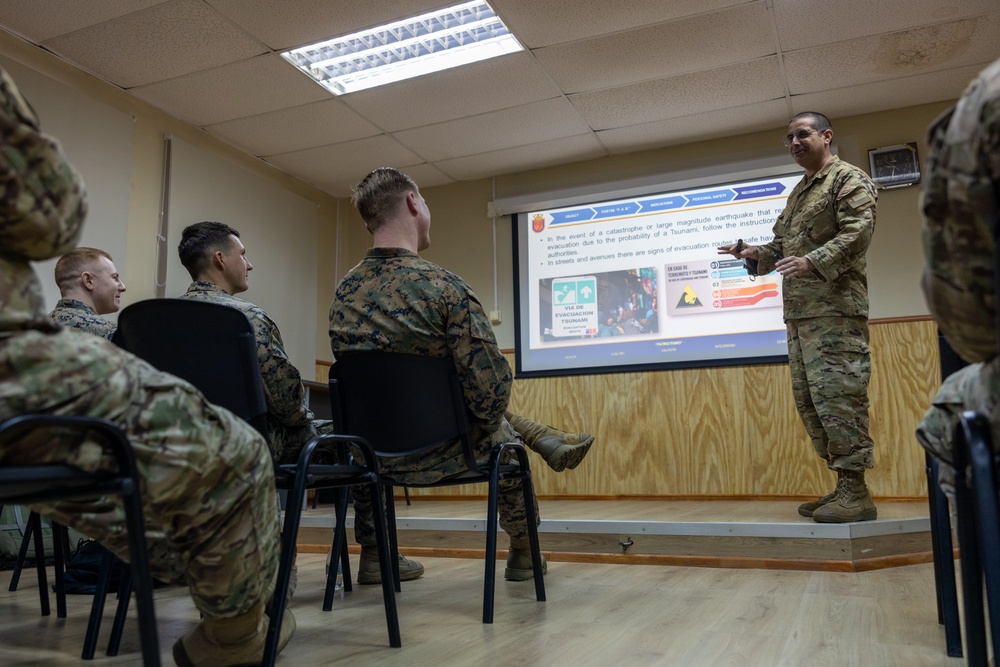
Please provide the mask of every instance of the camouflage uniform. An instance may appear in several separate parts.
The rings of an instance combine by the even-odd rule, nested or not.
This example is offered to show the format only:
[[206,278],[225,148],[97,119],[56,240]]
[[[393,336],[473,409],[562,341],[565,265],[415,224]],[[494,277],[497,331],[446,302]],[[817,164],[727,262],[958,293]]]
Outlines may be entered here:
[[91,307],[79,300],[63,298],[59,300],[49,316],[52,321],[61,326],[79,330],[103,337],[110,341],[116,329],[116,325],[98,314]]
[[922,282],[928,307],[952,348],[964,359],[973,364],[947,377],[916,434],[921,444],[944,463],[940,471],[946,483],[950,478],[952,432],[958,415],[964,410],[978,410],[990,419],[995,443],[1000,441],[1000,361],[997,357],[995,273],[993,235],[1000,206],[1000,59],[981,72],[964,93],[958,104],[931,124],[928,137],[929,153],[921,201],[924,222],[922,233],[927,264]]
[[788,332],[789,363],[796,406],[815,449],[832,469],[860,471],[872,467],[873,442],[869,434],[869,401],[867,392],[870,374],[867,280],[865,255],[874,229],[877,198],[875,186],[863,171],[834,157],[812,177],[804,177],[790,193],[786,206],[773,227],[774,240],[758,247],[759,259],[754,268],[759,276],[770,272],[782,255],[808,258],[816,269],[812,273],[783,281],[784,315]]
[[[271,460],[262,437],[230,413],[211,405],[191,385],[159,371],[97,336],[83,336],[57,326],[45,315],[41,287],[29,262],[61,255],[75,247],[87,207],[82,182],[63,157],[56,143],[38,131],[37,119],[5,72],[0,71],[0,236],[0,420],[31,412],[108,418],[127,432],[140,472],[152,571],[158,579],[187,583],[196,606],[209,618],[237,617],[253,607],[272,590],[279,548],[278,529],[273,518],[276,499]],[[106,464],[97,443],[43,434],[0,441],[0,466],[59,461],[92,470]],[[38,504],[32,508],[96,538],[120,557],[129,559],[122,506],[115,500],[97,500],[85,503]]]
[[220,287],[208,281],[196,281],[191,284],[182,298],[207,301],[228,306],[244,312],[253,324],[257,343],[258,358],[262,376],[267,409],[267,433],[273,455],[279,463],[296,463],[301,448],[318,433],[332,432],[332,423],[328,420],[317,420],[307,405],[300,374],[286,354],[278,327],[263,310],[251,303],[227,293]]
[[[373,248],[345,277],[337,288],[330,313],[330,338],[334,356],[351,351],[381,350],[453,358],[470,414],[471,437],[479,460],[486,460],[495,444],[520,440],[518,435],[504,417],[509,400],[513,374],[497,344],[491,325],[476,295],[459,277],[409,251],[397,248]],[[454,441],[420,458],[402,457],[383,460],[380,469],[386,476],[422,483],[431,483],[466,468],[460,442]],[[526,513],[518,482],[501,485],[499,504],[500,525],[512,540],[527,538]],[[371,498],[355,489],[356,539],[363,547],[376,544],[371,523]]]

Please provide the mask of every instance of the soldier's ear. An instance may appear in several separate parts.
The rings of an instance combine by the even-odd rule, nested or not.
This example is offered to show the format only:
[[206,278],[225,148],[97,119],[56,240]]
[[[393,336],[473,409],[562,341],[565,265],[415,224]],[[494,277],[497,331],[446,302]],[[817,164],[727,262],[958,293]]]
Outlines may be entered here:
[[83,271],[80,276],[80,280],[81,284],[84,288],[88,290],[92,290],[94,285],[94,278],[93,274],[87,271]]

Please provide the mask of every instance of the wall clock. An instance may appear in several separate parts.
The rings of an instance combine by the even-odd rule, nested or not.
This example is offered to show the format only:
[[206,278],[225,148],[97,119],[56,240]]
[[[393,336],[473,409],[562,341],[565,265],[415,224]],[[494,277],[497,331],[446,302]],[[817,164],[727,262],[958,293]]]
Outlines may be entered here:
[[879,188],[886,189],[911,185],[920,182],[920,168],[916,142],[903,144],[869,150],[870,173],[873,180]]

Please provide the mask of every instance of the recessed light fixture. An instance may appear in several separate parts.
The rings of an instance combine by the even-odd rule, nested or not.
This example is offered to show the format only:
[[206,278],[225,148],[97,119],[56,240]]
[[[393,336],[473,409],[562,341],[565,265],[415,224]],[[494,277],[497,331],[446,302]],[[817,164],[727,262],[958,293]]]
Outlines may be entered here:
[[281,54],[284,58],[336,95],[341,95],[519,51],[524,50],[485,0],[474,0],[371,29],[305,46]]

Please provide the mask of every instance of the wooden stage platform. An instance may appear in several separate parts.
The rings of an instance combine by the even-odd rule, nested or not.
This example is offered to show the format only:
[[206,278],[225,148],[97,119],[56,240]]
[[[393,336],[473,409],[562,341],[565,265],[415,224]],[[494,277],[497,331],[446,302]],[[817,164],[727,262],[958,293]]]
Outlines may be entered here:
[[[544,500],[540,501],[542,521],[539,529],[542,550],[550,560],[561,561],[856,572],[932,561],[928,502],[878,502],[879,518],[875,521],[846,524],[819,524],[798,515],[796,509],[801,500]],[[400,498],[396,504],[400,551],[412,557],[426,556],[482,558],[485,540],[485,500],[448,500],[414,498],[410,507]],[[328,552],[335,519],[331,505],[305,511],[299,533],[299,550],[305,552]],[[505,550],[508,544],[505,534],[500,530],[497,548]],[[353,510],[348,511],[348,527],[353,528]],[[349,531],[352,552],[358,550]]]

